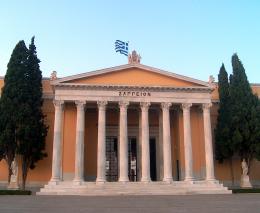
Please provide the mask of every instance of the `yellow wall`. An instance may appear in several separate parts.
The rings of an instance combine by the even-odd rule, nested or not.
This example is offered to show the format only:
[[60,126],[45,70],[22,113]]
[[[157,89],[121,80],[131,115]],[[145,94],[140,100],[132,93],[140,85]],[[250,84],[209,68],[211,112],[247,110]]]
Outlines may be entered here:
[[[40,183],[45,182],[49,180],[51,176],[52,158],[52,143],[53,139],[54,119],[54,108],[52,100],[48,99],[45,99],[43,103],[43,111],[46,116],[45,121],[48,126],[49,126],[48,133],[46,139],[46,151],[48,155],[47,157],[37,163],[36,167],[34,170],[30,170],[28,174],[27,180],[30,182],[34,183]],[[6,163],[3,159],[0,163],[0,181],[6,181],[8,176]],[[43,82],[43,89],[45,94],[50,94],[52,93],[52,89],[51,89],[49,80],[44,79]],[[1,89],[4,83],[3,79],[0,79],[0,87]],[[21,177],[21,166],[19,166],[19,174]]]
[[[124,84],[139,85],[150,85],[187,86],[196,85],[187,82],[167,77],[154,73],[149,73],[143,70],[132,69],[125,72],[116,72],[111,74],[97,76],[87,79],[77,80],[78,83]],[[72,177],[75,169],[75,137],[76,115],[76,109],[75,104],[70,104],[66,103],[64,109],[63,144],[62,162],[64,178]],[[48,134],[46,140],[46,150],[48,157],[38,163],[36,168],[28,173],[28,182],[46,182],[51,178],[52,155],[53,126],[54,124],[54,107],[51,99],[44,99],[43,111],[46,116],[46,122],[49,127]],[[85,176],[96,176],[97,158],[97,120],[98,116],[96,108],[88,108],[87,106],[85,124]],[[192,142],[193,154],[193,168],[196,176],[202,176],[205,172],[205,164],[203,122],[201,110],[198,106],[192,106],[191,113]],[[184,172],[184,158],[183,135],[183,119],[181,109],[172,111],[171,116],[172,154],[173,172],[176,173],[176,160],[180,160],[180,169]],[[224,180],[230,180],[230,170],[228,162],[219,165],[216,161],[215,168],[217,179]],[[118,125],[118,115],[119,111],[115,109],[107,109],[107,125]],[[138,126],[138,112],[135,110],[128,110],[128,125],[133,126]],[[251,179],[260,180],[260,162],[254,162],[252,168]],[[0,181],[7,181],[7,170],[5,160],[0,161]],[[49,79],[43,79],[43,92],[48,95],[53,94]],[[217,112],[217,104],[214,105],[211,111],[212,129],[213,131],[216,124]],[[158,126],[158,114],[150,112],[149,118],[151,126]],[[235,177],[238,181],[240,177],[240,164],[239,159],[234,159]],[[212,100],[218,100],[217,88],[212,94]],[[260,86],[252,86],[254,92],[260,93]],[[3,79],[0,79],[0,87],[3,87]],[[137,77],[134,79],[131,77],[133,74]]]
[[189,86],[199,86],[197,84],[182,80],[171,77],[165,76],[164,75],[140,69],[134,68],[130,68],[132,69],[128,69],[111,73],[103,74],[80,79],[78,80],[66,81],[69,83],[75,83],[96,84],[114,84],[119,85],[117,84],[126,85],[140,85],[161,86],[178,86],[182,87]]
[[75,167],[75,161],[71,159],[75,159],[75,149],[76,125],[76,109],[74,104],[71,104],[67,103],[66,105],[65,103],[64,114],[64,120],[63,125],[64,123],[63,130],[63,153],[62,159],[63,173],[74,173]]

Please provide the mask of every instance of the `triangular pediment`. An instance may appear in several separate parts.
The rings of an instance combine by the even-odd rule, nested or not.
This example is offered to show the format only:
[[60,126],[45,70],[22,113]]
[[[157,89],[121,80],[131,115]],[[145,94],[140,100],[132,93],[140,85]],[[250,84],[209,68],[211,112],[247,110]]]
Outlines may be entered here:
[[168,72],[158,69],[139,64],[129,64],[110,68],[91,72],[85,73],[78,75],[63,78],[55,81],[57,84],[61,83],[95,85],[116,85],[151,86],[186,87],[208,87],[208,84],[205,82],[187,77]]

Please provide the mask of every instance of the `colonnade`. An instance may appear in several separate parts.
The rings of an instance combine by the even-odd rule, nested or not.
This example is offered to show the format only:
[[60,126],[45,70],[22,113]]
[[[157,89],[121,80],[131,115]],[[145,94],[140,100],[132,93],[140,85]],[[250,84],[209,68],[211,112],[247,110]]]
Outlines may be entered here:
[[[84,180],[84,140],[85,118],[85,101],[75,101],[77,109],[75,165],[75,174],[73,182],[76,184],[81,184]],[[98,111],[98,128],[97,161],[97,174],[96,183],[106,183],[106,111],[107,101],[97,101]],[[141,182],[151,182],[150,171],[150,159],[149,136],[149,122],[148,115],[150,104],[149,102],[140,102],[140,109],[141,111],[139,120],[141,124],[140,128],[141,132]],[[120,108],[119,131],[119,182],[128,182],[128,147],[127,124],[127,109],[129,105],[129,101],[121,101],[118,103]],[[64,101],[54,100],[55,112],[53,149],[52,176],[50,182],[57,184],[61,179],[61,141]],[[169,110],[172,104],[173,103],[165,102],[161,104],[162,115],[163,153],[163,181],[168,182],[172,182],[172,164],[170,120],[170,115]],[[191,136],[191,124],[190,109],[192,105],[191,103],[183,103],[181,106],[183,113],[184,141],[185,171],[185,181],[194,181],[193,168],[192,141]],[[211,129],[210,112],[211,103],[202,103],[203,115],[205,149],[206,171],[206,175],[205,180],[210,181],[215,181],[214,170],[214,166]]]

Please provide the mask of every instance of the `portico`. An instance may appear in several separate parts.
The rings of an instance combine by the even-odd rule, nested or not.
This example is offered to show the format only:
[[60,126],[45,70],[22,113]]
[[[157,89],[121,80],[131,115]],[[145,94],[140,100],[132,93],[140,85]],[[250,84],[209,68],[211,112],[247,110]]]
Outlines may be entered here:
[[[54,191],[65,184],[67,188],[84,187],[94,183],[98,188],[111,182],[133,186],[133,181],[144,185],[139,185],[140,189],[152,184],[156,193],[155,180],[159,184],[166,184],[173,188],[179,184],[200,186],[204,187],[209,185],[215,189],[226,192],[226,189],[215,180],[210,113],[212,88],[208,83],[164,71],[143,65],[136,61],[131,60],[130,64],[58,79],[53,79],[52,84],[55,94],[54,100],[55,116],[53,146],[52,177],[42,192]],[[69,161],[74,163],[70,170],[66,163],[68,159],[68,152],[74,155]],[[74,137],[65,137],[69,130]]]

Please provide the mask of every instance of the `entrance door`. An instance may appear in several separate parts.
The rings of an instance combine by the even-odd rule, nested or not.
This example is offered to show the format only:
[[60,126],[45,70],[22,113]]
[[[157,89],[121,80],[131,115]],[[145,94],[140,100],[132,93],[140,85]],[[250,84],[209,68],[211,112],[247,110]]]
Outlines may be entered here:
[[136,138],[129,138],[128,141],[128,171],[129,181],[130,181],[134,182],[137,181],[137,147]]
[[157,177],[156,176],[156,142],[155,138],[150,138],[150,173],[151,179],[152,181],[156,181]]
[[109,182],[114,182],[118,180],[118,144],[117,137],[107,137],[106,140],[106,180]]

